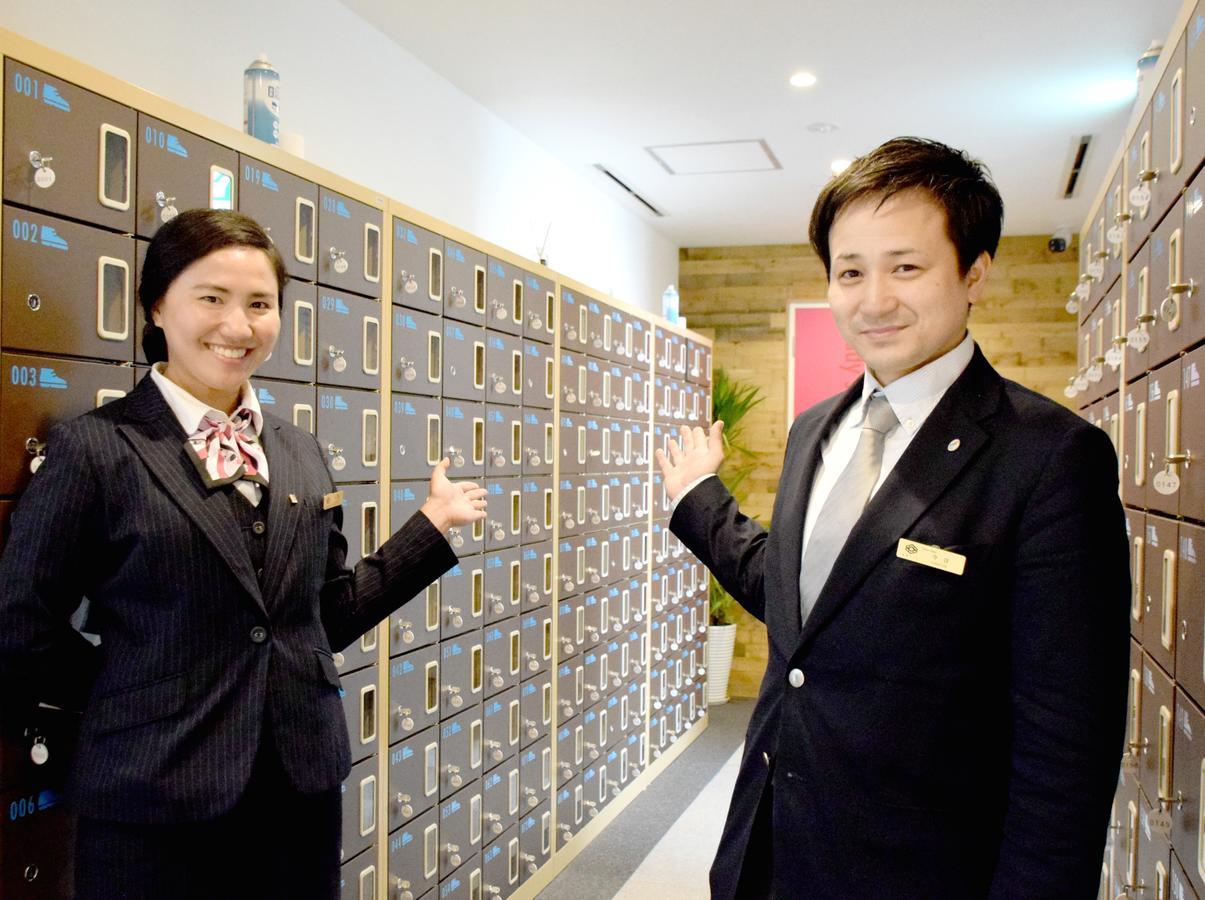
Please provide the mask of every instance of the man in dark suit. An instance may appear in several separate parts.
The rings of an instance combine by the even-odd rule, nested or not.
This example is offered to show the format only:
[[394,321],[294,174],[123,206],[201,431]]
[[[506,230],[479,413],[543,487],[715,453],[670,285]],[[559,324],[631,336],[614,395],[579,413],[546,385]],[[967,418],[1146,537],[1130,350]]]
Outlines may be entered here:
[[978,162],[935,141],[894,139],[861,158],[824,188],[813,212],[809,236],[829,275],[829,301],[841,335],[866,364],[866,374],[845,392],[802,413],[791,426],[770,532],[744,516],[715,474],[722,459],[722,423],[689,432],[658,457],[675,510],[670,527],[746,608],[767,625],[770,656],[711,879],[713,897],[918,898],[1095,897],[1122,747],[1128,652],[1128,570],[1115,454],[1105,434],[1049,400],[999,376],[966,333],[969,309],[983,293],[1000,234],[1003,204]]

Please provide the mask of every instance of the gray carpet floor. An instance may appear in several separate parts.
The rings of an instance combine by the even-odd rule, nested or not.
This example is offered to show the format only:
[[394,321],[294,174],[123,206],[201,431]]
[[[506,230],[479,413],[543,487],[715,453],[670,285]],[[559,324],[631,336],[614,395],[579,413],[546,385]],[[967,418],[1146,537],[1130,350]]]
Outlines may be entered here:
[[599,900],[613,897],[640,865],[646,856],[740,745],[754,706],[752,699],[735,699],[726,704],[709,707],[709,724],[701,736],[626,809],[538,896],[538,900]]

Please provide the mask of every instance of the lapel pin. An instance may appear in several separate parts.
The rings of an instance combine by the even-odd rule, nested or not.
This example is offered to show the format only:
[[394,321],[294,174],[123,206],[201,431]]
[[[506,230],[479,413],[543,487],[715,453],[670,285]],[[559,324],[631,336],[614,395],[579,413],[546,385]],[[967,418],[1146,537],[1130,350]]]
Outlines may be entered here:
[[960,441],[958,438],[954,438],[947,446],[947,451],[952,452],[956,451],[960,446]]
[[291,504],[296,505],[298,502],[297,496],[291,492],[288,496],[288,498]]

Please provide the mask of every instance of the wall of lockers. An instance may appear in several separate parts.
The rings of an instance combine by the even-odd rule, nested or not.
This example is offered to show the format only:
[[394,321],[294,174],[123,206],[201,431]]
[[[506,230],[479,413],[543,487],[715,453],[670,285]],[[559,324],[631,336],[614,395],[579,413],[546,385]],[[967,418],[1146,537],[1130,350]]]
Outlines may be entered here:
[[[50,426],[126,393],[147,371],[138,343],[137,278],[146,241],[179,210],[201,206],[241,209],[268,227],[289,264],[280,341],[254,382],[262,406],[316,435],[343,498],[350,562],[368,553],[422,505],[431,466],[446,454],[453,478],[482,481],[489,491],[489,518],[450,536],[460,564],[337,658],[355,763],[344,790],[344,898],[530,897],[650,780],[658,774],[705,725],[706,570],[668,533],[669,505],[651,456],[681,424],[707,424],[710,412],[711,344],[348,181],[2,31],[3,66],[3,231],[0,261],[0,522],[36,472]],[[69,895],[69,820],[58,793],[70,728],[54,710],[19,708],[0,718],[0,895],[59,898]]]
[[1189,1],[1183,9],[1160,58],[1155,89],[1135,113],[1123,147],[1080,236],[1081,278],[1066,307],[1078,317],[1079,368],[1066,387],[1085,417],[1107,430],[1119,451],[1121,491],[1130,543],[1132,580],[1130,693],[1126,744],[1102,871],[1101,897],[1133,896],[1195,900],[1205,896],[1205,637],[1205,437],[1205,295],[1205,171],[1205,26],[1205,7]]

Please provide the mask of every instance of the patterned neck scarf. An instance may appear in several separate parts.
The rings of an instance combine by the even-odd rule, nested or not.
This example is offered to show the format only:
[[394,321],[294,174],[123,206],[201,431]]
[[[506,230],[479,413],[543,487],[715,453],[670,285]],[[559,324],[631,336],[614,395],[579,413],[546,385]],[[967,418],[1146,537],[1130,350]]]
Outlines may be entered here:
[[243,406],[238,408],[228,421],[216,420],[206,416],[198,429],[187,439],[186,444],[205,484],[211,489],[233,483],[241,479],[264,485],[268,485],[268,463],[261,444],[254,430],[251,410]]

